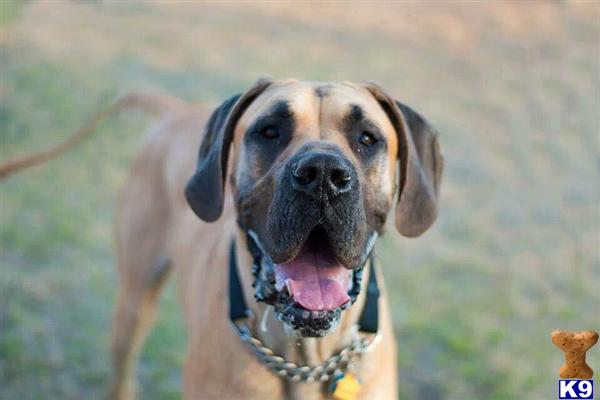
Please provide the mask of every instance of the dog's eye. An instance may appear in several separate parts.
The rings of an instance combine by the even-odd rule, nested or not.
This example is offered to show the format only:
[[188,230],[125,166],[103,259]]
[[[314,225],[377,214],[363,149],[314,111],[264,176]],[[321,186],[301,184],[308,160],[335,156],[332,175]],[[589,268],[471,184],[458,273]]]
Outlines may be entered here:
[[275,139],[279,137],[279,133],[277,129],[272,126],[268,126],[261,130],[261,135],[266,138],[269,139]]
[[363,145],[369,147],[373,145],[377,142],[377,139],[370,133],[366,131],[363,131],[359,137],[359,142]]

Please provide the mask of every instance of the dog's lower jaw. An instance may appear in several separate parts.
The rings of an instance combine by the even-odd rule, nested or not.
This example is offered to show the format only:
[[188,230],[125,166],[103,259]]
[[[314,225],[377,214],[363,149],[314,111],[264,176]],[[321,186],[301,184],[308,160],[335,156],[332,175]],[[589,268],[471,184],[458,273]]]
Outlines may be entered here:
[[297,319],[295,315],[288,313],[281,313],[276,306],[275,312],[276,318],[283,324],[285,332],[289,336],[297,338],[320,338],[324,337],[335,330],[339,325],[342,313],[342,309],[337,309],[328,313],[329,314],[319,319],[317,323],[311,324],[305,324],[303,319]]
[[350,285],[348,289],[349,300],[342,305],[332,310],[311,311],[304,308],[295,302],[287,291],[280,292],[275,289],[272,284],[260,280],[262,277],[271,275],[263,269],[259,273],[254,284],[255,288],[255,296],[258,301],[274,306],[274,314],[279,322],[281,322],[287,334],[293,337],[300,338],[304,337],[319,338],[326,336],[335,330],[342,319],[345,312],[350,309],[357,299],[362,290],[362,280],[364,269],[364,265],[354,271],[347,271],[350,275]]

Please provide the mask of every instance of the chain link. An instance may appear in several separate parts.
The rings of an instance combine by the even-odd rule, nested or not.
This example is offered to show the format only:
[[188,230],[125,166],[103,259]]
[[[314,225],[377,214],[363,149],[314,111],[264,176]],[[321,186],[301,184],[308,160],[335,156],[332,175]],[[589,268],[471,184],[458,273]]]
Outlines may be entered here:
[[326,382],[335,374],[341,372],[345,372],[349,367],[354,357],[356,357],[367,352],[375,341],[375,336],[361,338],[358,334],[355,334],[351,343],[340,351],[316,366],[302,365],[287,361],[282,357],[274,354],[272,350],[263,344],[261,340],[251,335],[249,328],[245,325],[234,324],[237,332],[241,339],[266,367],[276,374],[292,382],[303,382],[307,383],[316,382]]

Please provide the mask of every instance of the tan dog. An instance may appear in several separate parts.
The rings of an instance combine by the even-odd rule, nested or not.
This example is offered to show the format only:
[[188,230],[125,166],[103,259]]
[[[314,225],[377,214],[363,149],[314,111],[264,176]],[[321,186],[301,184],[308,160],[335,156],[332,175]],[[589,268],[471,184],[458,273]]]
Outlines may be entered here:
[[[119,198],[117,224],[119,294],[112,334],[114,381],[111,397],[120,399],[132,397],[136,355],[153,323],[158,294],[171,267],[177,277],[187,327],[188,347],[184,371],[184,397],[188,399],[329,399],[323,383],[294,382],[273,374],[247,349],[229,321],[228,267],[231,243],[235,237],[236,263],[244,296],[253,315],[248,322],[252,335],[288,362],[315,366],[350,344],[357,332],[355,327],[364,307],[367,279],[360,280],[375,239],[380,233],[396,196],[395,225],[403,235],[413,237],[422,234],[435,220],[442,161],[435,132],[415,111],[391,99],[376,85],[261,80],[245,93],[227,100],[210,115],[202,108],[166,102],[167,117],[154,129],[133,167]],[[378,340],[353,363],[352,369],[362,382],[359,399],[396,399],[396,347],[384,288],[380,288]],[[257,256],[249,251],[249,235],[253,238],[261,258],[262,272],[251,271]],[[224,188],[229,173],[231,190]]]

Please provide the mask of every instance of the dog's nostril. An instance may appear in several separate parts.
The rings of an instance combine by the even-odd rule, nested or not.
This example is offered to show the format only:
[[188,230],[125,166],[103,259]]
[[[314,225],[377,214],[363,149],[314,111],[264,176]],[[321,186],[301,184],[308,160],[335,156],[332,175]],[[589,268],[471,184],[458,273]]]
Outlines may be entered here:
[[293,189],[304,193],[321,200],[325,195],[330,199],[349,192],[353,188],[354,171],[347,161],[337,154],[323,151],[324,152],[318,152],[303,154],[294,166],[292,164],[292,170],[291,181]]
[[345,169],[334,169],[330,175],[330,181],[336,188],[341,189],[345,188],[349,185],[351,181],[351,177],[350,172]]
[[297,182],[302,185],[307,185],[316,180],[318,173],[317,168],[312,166],[304,166],[297,168],[294,173],[294,177]]

